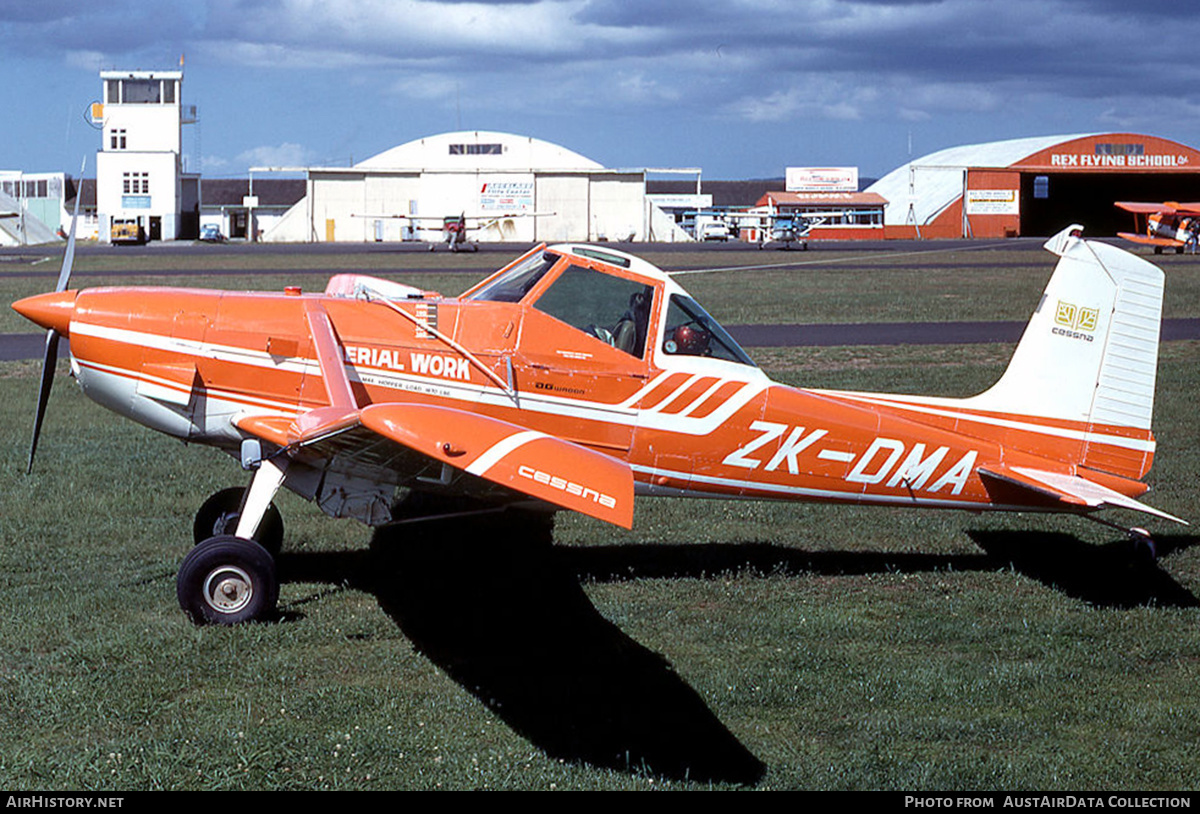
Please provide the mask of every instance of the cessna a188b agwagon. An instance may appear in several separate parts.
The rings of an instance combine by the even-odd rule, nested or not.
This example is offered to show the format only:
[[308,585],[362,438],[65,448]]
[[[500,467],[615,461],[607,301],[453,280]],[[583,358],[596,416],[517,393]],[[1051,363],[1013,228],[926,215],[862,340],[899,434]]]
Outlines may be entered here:
[[[69,335],[72,371],[87,397],[169,436],[226,450],[254,472],[249,486],[214,494],[196,516],[196,541],[176,579],[181,606],[199,623],[233,623],[272,615],[279,592],[273,559],[283,532],[272,500],[281,486],[314,501],[329,515],[386,524],[396,487],[465,496],[492,503],[573,510],[628,528],[636,495],[780,499],[980,510],[1030,510],[1088,514],[1111,506],[1176,519],[1139,501],[1155,449],[1151,426],[1163,278],[1159,268],[1118,248],[1079,239],[1077,226],[1046,243],[1061,259],[1002,379],[981,395],[960,399],[798,389],[773,383],[718,323],[667,274],[638,258],[605,248],[578,245],[538,246],[458,297],[448,298],[389,281],[356,275],[334,276],[323,293],[189,290],[149,287],[66,290],[71,247],[57,291],[18,301],[16,310],[48,330],[48,350]],[[37,406],[40,426],[49,378]]]

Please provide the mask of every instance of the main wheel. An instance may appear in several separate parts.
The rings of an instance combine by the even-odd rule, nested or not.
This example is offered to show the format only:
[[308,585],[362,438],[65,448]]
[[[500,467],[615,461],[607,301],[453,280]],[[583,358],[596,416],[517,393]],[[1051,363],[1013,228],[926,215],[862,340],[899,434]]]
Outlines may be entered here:
[[209,538],[193,548],[182,561],[177,577],[177,596],[181,607],[196,624],[230,625],[268,619],[275,613],[278,596],[278,581],[273,558],[262,546],[255,542],[228,535]]
[[[194,519],[193,536],[196,544],[214,537],[235,534],[240,518],[240,513],[245,487],[230,487],[217,492],[209,497],[199,509]],[[282,548],[284,529],[282,516],[272,501],[253,538],[273,556],[277,555]]]

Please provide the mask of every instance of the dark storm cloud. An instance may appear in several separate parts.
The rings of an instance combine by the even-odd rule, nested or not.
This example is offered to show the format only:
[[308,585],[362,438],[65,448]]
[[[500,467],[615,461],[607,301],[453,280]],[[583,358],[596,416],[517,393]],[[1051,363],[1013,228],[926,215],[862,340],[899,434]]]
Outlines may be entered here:
[[189,66],[200,65],[191,88],[210,78],[227,95],[253,81],[254,92],[303,99],[321,89],[365,109],[423,116],[440,128],[463,110],[521,132],[531,117],[546,120],[658,122],[690,127],[783,124],[810,128],[814,122],[872,122],[884,128],[957,117],[956,126],[977,128],[979,141],[1010,135],[1097,130],[1116,125],[1184,135],[1200,131],[1200,63],[1194,57],[1200,19],[1179,2],[1108,0],[777,0],[665,0],[635,4],[624,0],[215,0],[184,4],[123,0],[85,4],[48,0],[42,3],[0,4],[0,31],[11,55],[81,68],[164,65],[186,52]]
[[103,54],[126,54],[167,41],[183,42],[202,33],[203,6],[199,3],[184,4],[149,2],[145,0],[111,0],[107,2],[83,4],[64,0],[50,0],[36,3],[5,2],[0,6],[0,37],[14,54],[41,58],[63,51],[84,51]]

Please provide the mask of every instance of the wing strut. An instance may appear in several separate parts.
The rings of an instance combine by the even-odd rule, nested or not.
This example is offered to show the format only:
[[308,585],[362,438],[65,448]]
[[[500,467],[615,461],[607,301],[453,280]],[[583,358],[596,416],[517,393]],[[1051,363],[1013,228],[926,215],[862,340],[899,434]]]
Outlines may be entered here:
[[343,363],[343,352],[333,329],[332,324],[323,306],[315,300],[310,300],[306,305],[306,315],[330,405],[341,409],[357,409],[358,405]]
[[378,293],[366,287],[362,292],[369,302],[381,304],[400,315],[448,346],[463,357],[474,367],[480,371],[495,384],[516,404],[518,400],[516,391],[464,347],[428,324],[420,322],[415,315],[409,313]]

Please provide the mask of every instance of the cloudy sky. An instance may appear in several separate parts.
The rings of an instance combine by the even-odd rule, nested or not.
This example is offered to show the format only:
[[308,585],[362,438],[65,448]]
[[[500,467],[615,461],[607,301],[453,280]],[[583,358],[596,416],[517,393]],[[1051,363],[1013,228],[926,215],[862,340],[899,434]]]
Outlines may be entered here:
[[213,176],[238,176],[257,164],[347,165],[415,138],[455,130],[501,130],[557,142],[609,167],[702,167],[707,179],[781,177],[786,166],[856,165],[864,176],[878,176],[915,157],[949,146],[1018,137],[1108,131],[1148,132],[1200,147],[1200,14],[1188,0],[626,0],[184,0],[0,0],[0,169],[70,171],[99,147],[100,135],[84,120],[87,105],[101,96],[100,69],[174,69],[186,55],[183,102],[199,106],[200,124],[184,128],[188,168]]

